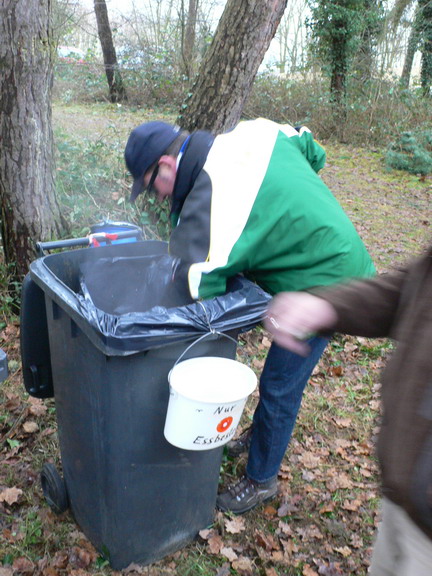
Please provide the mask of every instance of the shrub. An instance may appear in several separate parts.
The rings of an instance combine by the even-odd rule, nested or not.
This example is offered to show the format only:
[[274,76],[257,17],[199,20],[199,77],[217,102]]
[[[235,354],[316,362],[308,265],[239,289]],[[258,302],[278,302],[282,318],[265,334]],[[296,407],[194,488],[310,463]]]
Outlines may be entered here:
[[406,171],[413,174],[418,174],[423,177],[432,172],[432,130],[415,133],[411,132],[405,132],[395,141],[390,144],[386,157],[386,165],[390,168]]
[[63,212],[71,226],[71,237],[80,237],[88,234],[92,225],[105,219],[135,223],[143,229],[146,238],[167,239],[169,234],[169,203],[159,204],[153,195],[141,197],[135,205],[129,203],[129,188],[123,154],[124,143],[119,134],[113,132],[103,139],[92,140],[76,137],[56,130],[55,137],[57,151],[56,158],[56,185]]
[[[178,110],[186,90],[187,80],[180,75],[176,71],[170,64],[169,55],[161,51],[153,53],[130,53],[122,52],[118,58],[120,72],[130,105],[143,105],[147,108],[161,108]],[[54,79],[53,98],[64,103],[79,102],[97,102],[109,100],[108,86],[103,63],[96,58],[92,57],[83,60],[78,60],[70,58],[59,58],[54,69]]]
[[311,128],[316,136],[323,140],[337,138],[347,143],[358,145],[370,145],[384,147],[401,133],[416,127],[432,127],[431,100],[422,97],[417,90],[401,88],[396,79],[375,79],[366,84],[358,82],[355,78],[350,78],[347,106],[347,118],[344,126],[337,125],[333,110],[327,81],[318,73],[307,72],[293,76],[278,76],[265,72],[258,75],[244,110],[244,118],[262,116],[281,122],[287,122],[291,124],[306,124]]

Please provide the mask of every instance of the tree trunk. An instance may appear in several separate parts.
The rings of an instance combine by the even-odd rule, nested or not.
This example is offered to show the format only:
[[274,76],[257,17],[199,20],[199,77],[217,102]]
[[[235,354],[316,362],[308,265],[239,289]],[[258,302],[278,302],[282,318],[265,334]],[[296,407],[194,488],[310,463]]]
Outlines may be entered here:
[[418,6],[415,12],[413,23],[411,30],[408,41],[407,50],[405,57],[404,64],[400,79],[401,85],[407,88],[409,87],[410,80],[413,64],[415,54],[419,46],[420,38],[420,23],[419,18],[421,18],[421,11],[419,11]]
[[28,270],[28,265],[35,258],[34,241],[57,238],[63,233],[65,225],[55,196],[53,138],[51,120],[51,95],[53,75],[52,59],[54,48],[51,35],[50,22],[51,0],[3,0],[0,21],[0,142],[0,183],[1,229],[5,262],[12,266],[14,279],[21,280]]
[[405,12],[409,6],[418,0],[395,0],[394,5],[388,15],[389,18],[390,30],[393,34],[400,25]]
[[377,0],[363,0],[365,12],[364,23],[363,29],[361,33],[359,47],[355,58],[357,73],[357,77],[363,85],[367,83],[373,78],[374,62],[374,46],[378,37],[380,25],[378,22],[378,15],[374,18],[378,11]]
[[206,129],[216,133],[224,132],[234,127],[240,119],[245,102],[250,92],[255,76],[277,28],[286,6],[287,0],[228,0],[212,42],[206,53],[190,95],[186,100],[177,121],[185,130]]
[[331,97],[334,106],[334,110],[339,121],[346,118],[346,82],[348,67],[346,42],[345,37],[340,35],[337,37],[333,37],[333,54],[339,56],[339,59],[333,58],[332,64],[330,86]]
[[106,75],[109,88],[110,100],[114,103],[128,100],[119,69],[109,21],[107,8],[105,0],[94,0],[94,9],[97,22],[98,34],[102,50]]
[[[185,76],[189,79],[193,76],[194,68],[194,50],[196,34],[197,13],[198,13],[199,0],[189,0],[188,12],[186,17],[184,16],[185,12],[183,8],[182,18],[185,19],[185,23],[183,27],[182,42],[182,57],[184,72]],[[181,5],[184,5],[183,0]]]
[[431,97],[432,95],[431,88],[432,90],[432,4],[431,0],[419,0],[419,7],[422,12],[422,40],[421,79],[422,93],[423,91],[424,96]]

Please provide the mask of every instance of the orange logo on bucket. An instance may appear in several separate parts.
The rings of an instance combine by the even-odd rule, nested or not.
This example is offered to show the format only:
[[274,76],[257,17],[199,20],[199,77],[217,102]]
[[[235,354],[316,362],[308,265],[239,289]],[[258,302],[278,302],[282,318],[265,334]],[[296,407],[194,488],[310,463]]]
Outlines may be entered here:
[[227,417],[220,421],[216,428],[218,432],[222,433],[226,431],[231,425],[233,421],[233,418],[231,417]]

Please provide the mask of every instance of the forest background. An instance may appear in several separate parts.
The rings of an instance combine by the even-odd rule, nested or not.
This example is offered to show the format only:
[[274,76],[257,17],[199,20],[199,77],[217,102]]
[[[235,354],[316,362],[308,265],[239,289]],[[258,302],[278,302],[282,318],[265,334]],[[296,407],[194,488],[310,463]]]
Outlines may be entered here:
[[[321,175],[348,213],[382,273],[421,251],[430,239],[432,148],[431,80],[432,20],[429,2],[379,2],[354,0],[331,3],[337,12],[325,13],[327,2],[289,3],[254,80],[242,95],[241,119],[265,116],[276,121],[308,125],[327,150],[328,162]],[[131,129],[145,120],[193,121],[188,114],[199,87],[197,81],[217,33],[219,20],[228,2],[138,1],[121,4],[112,2],[55,1],[53,13],[53,72],[52,113],[55,193],[65,225],[47,235],[36,228],[25,234],[32,241],[87,235],[91,225],[105,218],[130,221],[143,228],[146,238],[168,238],[167,206],[158,207],[150,197],[132,207],[127,201],[130,183],[123,161],[124,144]],[[151,566],[133,565],[121,573],[159,575],[313,575],[366,574],[374,531],[378,518],[378,479],[372,446],[379,426],[379,373],[393,347],[392,342],[336,337],[316,371],[308,388],[295,436],[280,474],[281,492],[274,502],[239,519],[216,514],[214,525],[187,548]],[[0,575],[29,574],[87,576],[114,574],[104,557],[93,549],[68,512],[56,517],[41,494],[39,472],[44,461],[60,464],[54,401],[40,401],[28,396],[23,388],[19,348],[20,280],[12,250],[1,263],[1,346],[8,352],[10,376],[1,386],[0,551]],[[268,335],[260,328],[241,336],[238,358],[260,372],[269,343]],[[109,54],[96,18],[96,5],[106,4],[112,46]],[[227,483],[244,465],[242,458],[239,462],[224,460],[220,482]],[[2,138],[5,144],[7,88],[3,75],[1,87]],[[7,173],[2,157],[1,190],[4,235]],[[13,194],[25,193],[28,200],[36,188],[10,185]],[[249,401],[242,425],[248,425],[257,396]],[[219,121],[218,112],[209,121],[215,125]],[[16,236],[20,244],[23,233],[19,226]]]

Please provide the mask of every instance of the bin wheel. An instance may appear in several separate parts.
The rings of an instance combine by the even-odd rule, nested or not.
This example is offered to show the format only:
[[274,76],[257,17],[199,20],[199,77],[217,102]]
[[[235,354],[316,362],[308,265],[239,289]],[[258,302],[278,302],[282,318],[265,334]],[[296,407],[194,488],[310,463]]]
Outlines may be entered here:
[[50,463],[46,463],[43,467],[40,476],[43,493],[46,500],[49,506],[56,514],[60,514],[66,511],[69,506],[67,490],[63,479],[58,472],[55,466]]

